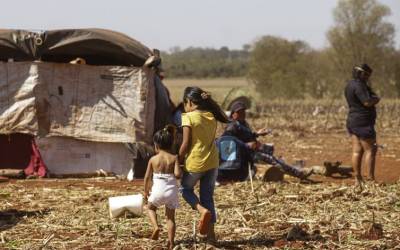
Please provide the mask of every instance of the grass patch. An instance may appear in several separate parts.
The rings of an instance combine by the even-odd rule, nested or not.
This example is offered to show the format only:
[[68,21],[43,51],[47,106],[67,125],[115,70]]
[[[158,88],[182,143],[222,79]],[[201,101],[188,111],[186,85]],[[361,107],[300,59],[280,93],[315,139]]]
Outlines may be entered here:
[[163,81],[170,91],[172,100],[176,103],[179,103],[182,99],[184,89],[188,86],[197,86],[207,91],[211,92],[212,96],[217,102],[221,103],[224,99],[227,94],[234,88],[239,87],[249,87],[249,82],[244,78],[217,78],[215,79],[166,79]]

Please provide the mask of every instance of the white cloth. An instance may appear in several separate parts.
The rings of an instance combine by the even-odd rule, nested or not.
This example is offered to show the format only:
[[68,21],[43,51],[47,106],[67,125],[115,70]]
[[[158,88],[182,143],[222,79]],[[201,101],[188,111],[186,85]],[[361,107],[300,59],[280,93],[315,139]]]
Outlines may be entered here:
[[166,205],[170,209],[175,209],[179,207],[179,199],[178,194],[179,190],[177,181],[174,174],[153,173],[153,184],[150,195],[147,201],[156,207],[161,207],[159,206]]

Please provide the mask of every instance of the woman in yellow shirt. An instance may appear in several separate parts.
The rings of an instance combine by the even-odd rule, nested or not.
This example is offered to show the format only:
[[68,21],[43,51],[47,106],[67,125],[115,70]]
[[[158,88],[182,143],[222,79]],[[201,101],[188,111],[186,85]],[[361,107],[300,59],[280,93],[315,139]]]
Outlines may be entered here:
[[[199,230],[201,235],[207,234],[208,239],[215,240],[214,225],[216,221],[216,215],[213,196],[219,161],[218,151],[214,143],[217,126],[217,121],[228,123],[228,118],[218,104],[211,98],[210,94],[197,87],[187,87],[184,92],[183,100],[185,112],[187,112],[182,114],[183,140],[179,152],[179,158],[182,163],[185,159],[185,167],[181,183],[181,187],[183,197],[193,209],[197,210],[200,214]],[[194,187],[199,180],[200,184],[199,199],[194,192]]]

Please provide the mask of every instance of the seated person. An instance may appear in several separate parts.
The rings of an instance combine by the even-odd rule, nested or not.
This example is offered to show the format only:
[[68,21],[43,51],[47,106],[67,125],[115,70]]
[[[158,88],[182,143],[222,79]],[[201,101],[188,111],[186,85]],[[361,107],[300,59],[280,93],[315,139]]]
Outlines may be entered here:
[[246,110],[247,108],[244,103],[240,102],[236,102],[232,105],[230,114],[231,122],[227,126],[222,136],[233,136],[237,138],[245,144],[252,154],[252,160],[255,162],[264,162],[270,164],[276,165],[282,169],[286,173],[292,176],[297,177],[301,179],[305,179],[313,173],[309,170],[294,167],[284,163],[284,162],[273,157],[273,146],[266,144],[262,144],[256,139],[260,136],[266,135],[271,132],[264,128],[256,132],[252,131],[249,125],[246,121]]

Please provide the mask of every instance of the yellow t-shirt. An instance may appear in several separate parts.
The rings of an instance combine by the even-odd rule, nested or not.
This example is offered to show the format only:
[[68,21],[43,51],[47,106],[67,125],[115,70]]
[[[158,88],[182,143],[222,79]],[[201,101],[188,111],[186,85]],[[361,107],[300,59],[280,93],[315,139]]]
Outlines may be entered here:
[[185,167],[188,172],[201,172],[218,167],[219,161],[218,152],[214,142],[217,124],[216,120],[211,112],[194,110],[194,111],[182,114],[182,126],[186,126],[191,128],[191,145],[188,154],[187,154]]

